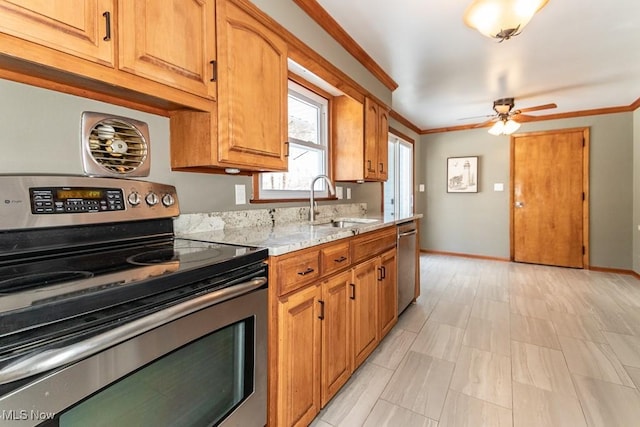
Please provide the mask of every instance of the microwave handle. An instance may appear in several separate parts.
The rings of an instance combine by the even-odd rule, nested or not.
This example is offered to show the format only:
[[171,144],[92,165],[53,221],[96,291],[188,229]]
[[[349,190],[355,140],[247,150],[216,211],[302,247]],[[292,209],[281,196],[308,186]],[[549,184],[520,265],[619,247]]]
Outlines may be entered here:
[[267,283],[267,278],[260,276],[245,282],[212,292],[178,304],[135,320],[80,342],[64,347],[46,350],[32,356],[28,356],[10,363],[0,370],[0,384],[5,384],[45,372],[80,360],[162,325],[200,310],[247,293],[259,288]]

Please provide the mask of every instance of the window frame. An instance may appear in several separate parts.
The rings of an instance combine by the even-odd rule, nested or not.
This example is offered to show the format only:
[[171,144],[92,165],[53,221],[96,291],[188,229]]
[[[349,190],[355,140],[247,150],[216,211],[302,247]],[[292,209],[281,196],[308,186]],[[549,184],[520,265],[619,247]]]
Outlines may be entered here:
[[[290,84],[302,88],[302,96],[307,97],[304,92],[308,92],[313,96],[323,98],[326,102],[324,114],[326,125],[324,129],[326,145],[324,145],[325,163],[325,174],[333,180],[332,142],[333,144],[331,115],[333,100],[333,95],[301,77],[295,74],[290,72],[288,78],[288,90],[291,90]],[[267,203],[288,202],[305,201],[309,200],[310,194],[310,190],[266,190],[272,193],[270,197],[265,196],[261,190],[261,178],[264,173],[253,174],[253,196],[250,203]],[[316,200],[336,200],[338,197],[329,195],[325,182],[320,180],[322,184],[316,184],[323,186],[323,190],[316,190]],[[317,144],[294,140],[294,144],[301,146],[306,146],[312,149],[317,149]],[[287,157],[289,155],[290,149],[290,145],[292,138],[288,137]]]
[[[388,132],[387,145],[393,139],[397,140],[397,143],[402,143],[412,147],[411,152],[412,176],[410,184],[411,186],[411,199],[412,215],[415,215],[416,210],[415,199],[415,176],[416,172],[415,161],[415,151],[416,147],[414,139],[394,128],[390,126]],[[393,179],[394,185],[394,198],[398,196],[398,177],[399,173],[397,156],[394,156],[394,163],[393,167],[394,175]],[[389,176],[389,180],[382,187],[382,200],[383,210],[386,205],[385,190],[386,184],[393,178]],[[393,217],[395,218],[398,213],[399,215],[398,204],[394,199],[393,207]]]

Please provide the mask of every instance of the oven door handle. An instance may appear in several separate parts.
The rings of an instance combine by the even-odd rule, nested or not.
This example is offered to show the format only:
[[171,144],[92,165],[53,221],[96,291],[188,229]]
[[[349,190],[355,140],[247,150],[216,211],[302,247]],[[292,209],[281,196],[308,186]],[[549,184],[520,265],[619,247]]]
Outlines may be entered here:
[[25,357],[12,362],[0,370],[0,384],[5,384],[49,371],[78,361],[162,325],[200,310],[250,292],[261,287],[267,283],[267,277],[260,276],[245,282],[225,288],[188,300],[117,327],[108,331],[65,347],[49,349],[34,355]]

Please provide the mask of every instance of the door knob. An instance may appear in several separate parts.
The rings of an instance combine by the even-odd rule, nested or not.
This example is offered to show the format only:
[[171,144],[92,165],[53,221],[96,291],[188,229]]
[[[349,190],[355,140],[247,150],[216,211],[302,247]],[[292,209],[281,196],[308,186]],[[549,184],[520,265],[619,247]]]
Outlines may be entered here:
[[524,203],[519,201],[516,201],[515,203],[515,207],[517,208],[521,208],[524,207]]

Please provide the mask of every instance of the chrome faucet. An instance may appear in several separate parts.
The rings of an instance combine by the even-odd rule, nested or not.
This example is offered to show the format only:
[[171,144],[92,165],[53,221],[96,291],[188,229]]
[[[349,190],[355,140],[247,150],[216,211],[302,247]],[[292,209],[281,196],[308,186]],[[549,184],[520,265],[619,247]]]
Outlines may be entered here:
[[313,178],[311,182],[310,189],[310,204],[309,219],[311,222],[315,221],[316,210],[315,209],[316,205],[315,198],[315,192],[314,188],[315,184],[318,179],[323,179],[327,182],[329,192],[331,195],[335,195],[335,190],[333,184],[328,176],[322,174]]

